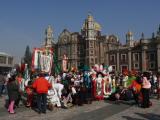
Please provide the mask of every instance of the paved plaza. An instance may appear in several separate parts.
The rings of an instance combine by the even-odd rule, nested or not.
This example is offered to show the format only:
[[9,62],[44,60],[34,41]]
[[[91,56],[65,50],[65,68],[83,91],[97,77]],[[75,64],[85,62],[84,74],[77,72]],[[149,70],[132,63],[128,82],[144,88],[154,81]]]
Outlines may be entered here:
[[20,108],[16,109],[17,114],[12,114],[12,115],[8,113],[4,106],[5,100],[5,98],[3,97],[1,98],[0,99],[0,120],[10,120],[8,119],[17,120],[160,120],[160,99],[159,101],[154,98],[151,99],[153,106],[149,108],[146,109],[140,108],[135,105],[133,105],[133,101],[129,102],[122,102],[118,104],[114,102],[106,101],[94,101],[92,104],[80,106],[75,106],[71,108],[67,109],[56,108],[52,111],[47,111],[47,113],[45,114],[39,114],[37,113],[33,110],[29,108],[25,108],[24,106],[20,106]]

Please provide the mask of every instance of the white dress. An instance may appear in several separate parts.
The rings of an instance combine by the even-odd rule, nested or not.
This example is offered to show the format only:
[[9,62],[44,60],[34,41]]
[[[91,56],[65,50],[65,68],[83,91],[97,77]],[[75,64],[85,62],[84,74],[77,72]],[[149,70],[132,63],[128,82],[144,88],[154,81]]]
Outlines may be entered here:
[[48,101],[49,102],[54,105],[57,105],[57,107],[61,107],[60,99],[59,98],[57,94],[57,90],[56,92],[55,88],[53,88],[49,90],[48,93],[47,99]]

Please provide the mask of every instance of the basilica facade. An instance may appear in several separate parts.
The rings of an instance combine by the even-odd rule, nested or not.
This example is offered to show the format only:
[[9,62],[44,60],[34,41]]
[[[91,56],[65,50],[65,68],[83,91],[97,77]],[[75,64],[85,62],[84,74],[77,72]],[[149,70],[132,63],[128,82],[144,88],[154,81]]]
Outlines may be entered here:
[[90,67],[94,66],[96,64],[112,65],[114,71],[116,71],[120,72],[124,69],[142,71],[160,71],[160,25],[155,36],[154,33],[151,38],[147,39],[145,38],[143,32],[141,38],[137,41],[136,42],[133,38],[133,34],[130,30],[126,34],[126,44],[124,45],[123,46],[116,35],[102,35],[101,32],[101,25],[95,21],[95,20],[91,14],[89,14],[85,20],[80,32],[71,32],[65,28],[60,35],[59,35],[57,43],[53,42],[53,31],[50,25],[46,30],[45,35],[46,33],[46,38],[44,43],[44,47],[53,47],[57,55],[58,61],[59,64],[62,65],[63,56],[66,55],[67,57],[67,64],[68,68],[74,67],[79,68],[77,67],[86,65]]

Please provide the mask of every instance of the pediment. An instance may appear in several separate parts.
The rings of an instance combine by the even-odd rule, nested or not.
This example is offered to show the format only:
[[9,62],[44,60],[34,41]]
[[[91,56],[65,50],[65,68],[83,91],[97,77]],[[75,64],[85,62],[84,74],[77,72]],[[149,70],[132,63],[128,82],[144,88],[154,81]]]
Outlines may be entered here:
[[115,35],[110,35],[108,39],[108,43],[109,42],[115,43],[118,42],[118,37]]
[[70,42],[71,37],[71,33],[66,29],[64,29],[60,35],[58,39],[58,43],[61,44],[66,44]]

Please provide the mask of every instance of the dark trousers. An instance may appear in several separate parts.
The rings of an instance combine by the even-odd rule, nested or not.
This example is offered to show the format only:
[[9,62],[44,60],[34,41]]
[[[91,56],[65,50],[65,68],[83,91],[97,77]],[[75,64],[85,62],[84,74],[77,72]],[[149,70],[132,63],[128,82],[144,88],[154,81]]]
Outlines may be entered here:
[[160,99],[160,88],[157,88],[157,99]]
[[138,106],[139,104],[139,94],[137,92],[136,94],[134,90],[132,90],[132,93],[135,101]]
[[142,107],[147,108],[149,107],[149,103],[150,103],[149,99],[149,95],[150,89],[142,88],[142,97],[143,95]]
[[19,107],[19,104],[21,100],[22,102],[21,94],[19,92],[17,100],[15,102],[15,106]]
[[47,98],[47,94],[45,93],[41,93],[39,94],[38,92],[37,97],[37,106],[39,110],[39,112],[44,112],[45,114],[46,110]]
[[5,90],[5,86],[0,84],[0,95],[4,94],[3,93],[4,88]]

